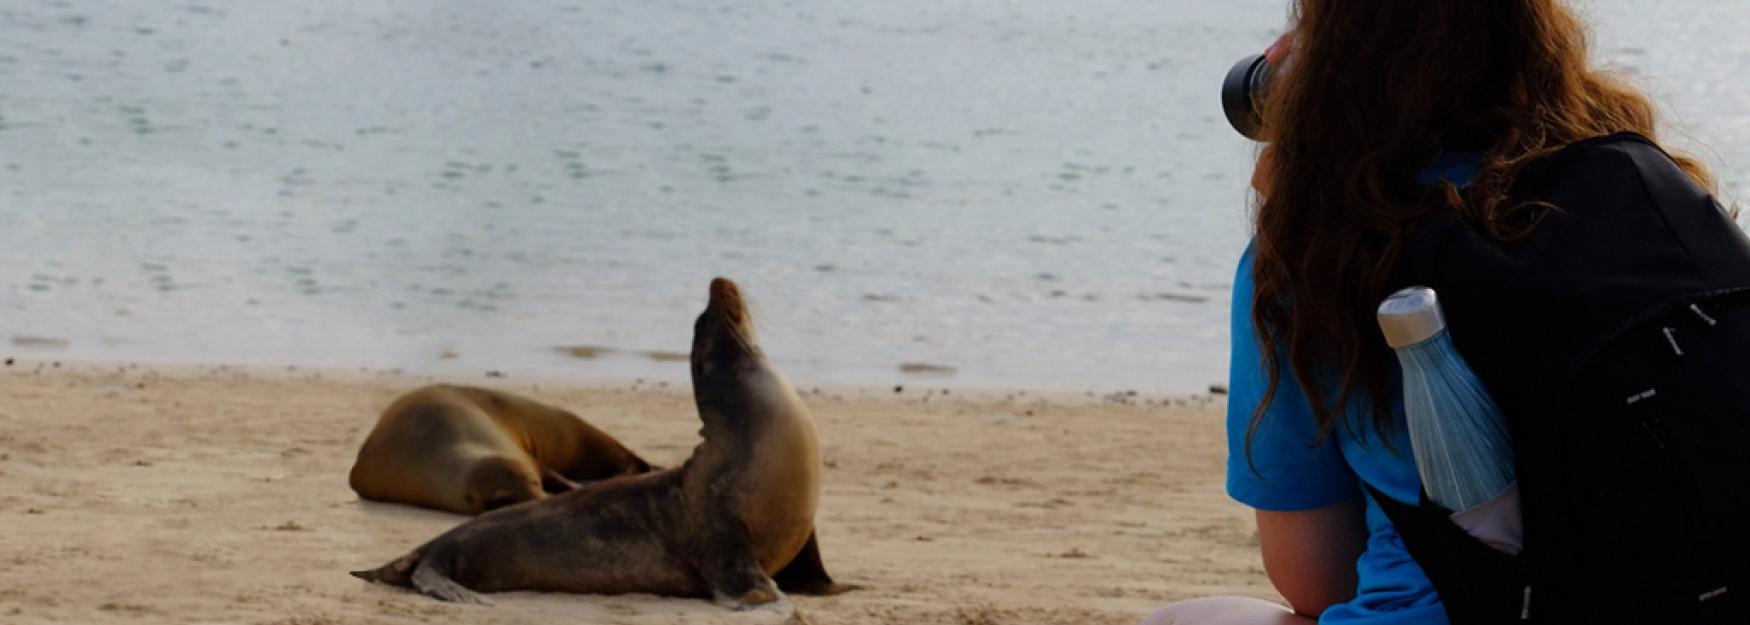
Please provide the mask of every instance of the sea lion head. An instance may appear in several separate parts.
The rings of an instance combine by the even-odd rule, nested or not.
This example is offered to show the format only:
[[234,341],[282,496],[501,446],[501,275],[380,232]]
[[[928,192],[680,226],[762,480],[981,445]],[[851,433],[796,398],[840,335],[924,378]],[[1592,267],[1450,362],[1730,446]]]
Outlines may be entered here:
[[719,372],[730,371],[747,364],[759,362],[764,356],[755,340],[752,322],[745,300],[736,284],[727,278],[717,277],[711,281],[709,303],[696,320],[691,356],[692,373],[695,381],[706,379]]
[[527,466],[502,456],[489,456],[478,460],[469,471],[463,496],[465,507],[483,512],[527,501],[542,498],[545,494],[538,476],[532,475]]

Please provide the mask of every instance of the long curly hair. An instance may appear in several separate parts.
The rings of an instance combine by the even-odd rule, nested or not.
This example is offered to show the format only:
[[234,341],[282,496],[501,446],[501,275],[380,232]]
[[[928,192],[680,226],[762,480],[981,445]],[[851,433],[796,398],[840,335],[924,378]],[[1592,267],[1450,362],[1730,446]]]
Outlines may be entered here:
[[[1559,0],[1297,0],[1292,13],[1297,24],[1289,59],[1262,105],[1270,173],[1262,182],[1255,220],[1253,317],[1269,378],[1264,397],[1253,413],[1247,444],[1283,381],[1284,362],[1312,405],[1322,439],[1331,433],[1353,401],[1367,401],[1374,430],[1383,434],[1390,422],[1388,387],[1392,361],[1373,317],[1414,219],[1431,210],[1454,210],[1490,236],[1507,241],[1527,235],[1550,206],[1510,198],[1509,186],[1525,165],[1579,139],[1629,130],[1656,139],[1654,108],[1644,95],[1589,63],[1586,26]],[[1417,184],[1413,177],[1443,149],[1480,152],[1479,169],[1467,186]],[[1714,188],[1709,174],[1696,160],[1676,155],[1677,164],[1704,188]]]

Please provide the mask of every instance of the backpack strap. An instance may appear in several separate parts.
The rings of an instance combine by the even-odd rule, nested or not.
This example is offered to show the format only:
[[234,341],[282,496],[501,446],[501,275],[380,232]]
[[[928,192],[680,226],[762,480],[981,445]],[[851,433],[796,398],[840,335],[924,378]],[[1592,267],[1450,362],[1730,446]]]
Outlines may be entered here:
[[1655,203],[1672,235],[1680,242],[1692,263],[1702,274],[1702,279],[1710,290],[1740,287],[1750,284],[1750,241],[1715,198],[1693,182],[1669,155],[1654,143],[1638,135],[1629,135],[1645,148],[1622,150],[1634,163],[1649,196]]

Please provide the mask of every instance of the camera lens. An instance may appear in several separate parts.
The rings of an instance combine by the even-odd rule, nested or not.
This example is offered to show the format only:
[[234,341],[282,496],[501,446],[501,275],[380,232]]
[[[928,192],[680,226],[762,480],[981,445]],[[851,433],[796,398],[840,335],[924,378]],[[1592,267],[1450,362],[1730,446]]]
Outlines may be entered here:
[[1222,104],[1226,117],[1234,129],[1249,139],[1259,140],[1262,129],[1260,105],[1268,86],[1272,70],[1264,55],[1258,54],[1240,59],[1228,72],[1222,86]]

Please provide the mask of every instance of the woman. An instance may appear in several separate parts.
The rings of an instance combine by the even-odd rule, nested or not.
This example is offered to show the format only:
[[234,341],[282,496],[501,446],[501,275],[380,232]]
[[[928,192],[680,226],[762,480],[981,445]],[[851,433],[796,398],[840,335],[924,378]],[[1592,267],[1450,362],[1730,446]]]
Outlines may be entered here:
[[[1394,360],[1379,335],[1373,314],[1405,249],[1410,223],[1432,211],[1453,211],[1488,236],[1505,241],[1528,235],[1548,208],[1507,197],[1515,177],[1529,164],[1581,139],[1627,131],[1654,138],[1653,109],[1644,97],[1587,64],[1584,24],[1558,0],[1421,0],[1415,1],[1297,0],[1295,28],[1266,54],[1280,71],[1263,106],[1266,142],[1253,183],[1260,195],[1255,240],[1240,262],[1233,302],[1228,491],[1235,499],[1256,509],[1259,544],[1268,577],[1290,607],[1237,597],[1203,598],[1171,604],[1144,619],[1145,624],[1432,624],[1448,622],[1440,598],[1369,491],[1412,505],[1421,485],[1406,438]],[[1691,159],[1676,157],[1677,164],[1698,186],[1711,187],[1707,173]]]

